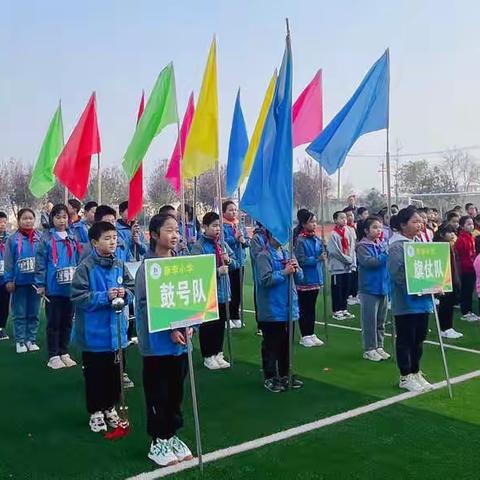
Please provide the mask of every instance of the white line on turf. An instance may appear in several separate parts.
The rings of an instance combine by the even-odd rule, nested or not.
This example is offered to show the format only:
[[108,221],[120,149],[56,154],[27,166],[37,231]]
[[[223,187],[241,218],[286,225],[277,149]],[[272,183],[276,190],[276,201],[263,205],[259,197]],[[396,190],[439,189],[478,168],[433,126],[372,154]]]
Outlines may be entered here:
[[[351,410],[292,428],[266,436],[223,449],[208,453],[203,456],[203,462],[208,463],[265,446],[274,443],[281,441],[315,430],[372,412],[421,395],[425,392],[406,392],[401,394],[374,402]],[[126,480],[152,480],[163,477],[189,469],[198,466],[197,459],[190,460],[192,461],[183,462],[173,466],[161,468],[148,472],[145,472],[129,478]],[[451,384],[457,384],[475,378],[480,377],[480,369],[457,377],[451,378]],[[432,385],[435,390],[446,387],[446,380]]]

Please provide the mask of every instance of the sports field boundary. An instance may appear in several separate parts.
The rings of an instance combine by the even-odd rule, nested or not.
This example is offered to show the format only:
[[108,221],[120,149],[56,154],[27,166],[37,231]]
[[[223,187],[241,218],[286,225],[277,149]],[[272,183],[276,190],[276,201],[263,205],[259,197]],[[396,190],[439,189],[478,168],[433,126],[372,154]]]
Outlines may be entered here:
[[[403,401],[411,399],[430,392],[406,392],[362,406],[331,416],[259,438],[226,448],[214,451],[203,455],[203,464],[209,463],[263,447],[268,445],[282,441],[347,420],[369,413],[373,412]],[[173,466],[155,469],[149,472],[145,472],[128,478],[125,480],[153,480],[161,478],[193,468],[198,466],[198,460],[194,459],[190,461],[183,462]],[[451,378],[451,384],[456,384],[480,377],[480,370],[476,370],[456,377]],[[446,380],[433,384],[433,390],[438,390],[443,388],[447,385]]]

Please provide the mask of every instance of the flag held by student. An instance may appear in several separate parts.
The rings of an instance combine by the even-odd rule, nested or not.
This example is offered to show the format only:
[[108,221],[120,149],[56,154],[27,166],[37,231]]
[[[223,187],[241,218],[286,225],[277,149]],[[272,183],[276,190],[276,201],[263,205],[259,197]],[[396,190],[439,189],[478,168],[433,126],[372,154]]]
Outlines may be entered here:
[[[143,207],[143,164],[141,163],[138,168],[134,176],[129,183],[129,187],[128,220],[134,219],[141,211]],[[145,106],[144,91],[142,91],[142,96],[141,98],[137,115],[137,126],[143,113]]]
[[292,110],[293,134],[293,147],[308,143],[315,139],[321,132],[323,128],[323,109],[322,86],[322,70],[319,70],[311,81],[298,97],[294,104]]
[[226,190],[228,196],[233,196],[238,187],[245,157],[248,147],[248,137],[244,118],[240,101],[240,88],[237,94],[233,117],[229,145],[226,178]]
[[168,182],[172,185],[177,194],[180,194],[182,177],[181,176],[181,160],[184,154],[186,141],[189,133],[195,110],[194,99],[194,93],[192,92],[189,98],[186,111],[180,129],[180,136],[177,140],[169,163],[165,177]]
[[55,165],[54,172],[58,180],[72,193],[78,198],[82,200],[87,192],[91,160],[91,156],[101,152],[100,137],[98,126],[96,108],[96,97],[95,92],[93,92],[86,107],[63,149],[59,156]]
[[50,123],[45,137],[43,141],[39,155],[32,173],[32,176],[29,184],[29,188],[31,192],[35,197],[40,198],[48,192],[54,187],[56,182],[54,174],[54,167],[58,157],[64,146],[64,138],[62,116],[61,106],[60,103]]
[[272,233],[273,237],[283,244],[287,242],[292,228],[293,198],[293,153],[292,130],[292,56],[289,36],[287,36],[285,52],[276,84],[274,97],[268,112],[255,159],[241,203],[241,209],[260,222]]
[[195,112],[186,142],[184,154],[181,167],[183,180],[189,179],[199,175],[213,168],[218,159],[218,104],[217,81],[216,52],[216,41],[214,37],[211,45]]
[[160,73],[154,86],[131,141],[126,151],[122,165],[127,176],[130,180],[134,176],[143,160],[155,136],[157,135],[167,126],[178,122],[175,82],[173,63],[169,63]]
[[371,68],[354,94],[347,103],[322,132],[308,147],[305,151],[323,166],[330,176],[343,166],[346,156],[358,138],[364,134],[387,128],[389,115],[389,53],[387,49],[382,56]]

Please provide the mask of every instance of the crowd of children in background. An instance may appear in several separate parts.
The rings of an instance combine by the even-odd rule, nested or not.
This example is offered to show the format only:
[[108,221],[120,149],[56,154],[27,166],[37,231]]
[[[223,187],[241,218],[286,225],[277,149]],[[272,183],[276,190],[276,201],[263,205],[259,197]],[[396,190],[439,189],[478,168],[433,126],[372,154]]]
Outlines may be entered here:
[[[17,230],[8,232],[6,214],[0,211],[0,340],[8,340],[6,324],[11,309],[16,352],[38,351],[37,338],[41,300],[45,305],[48,367],[54,370],[78,365],[70,355],[70,340],[74,341],[80,351],[90,429],[98,433],[117,426],[120,420],[115,408],[119,398],[121,380],[126,387],[134,385],[127,374],[120,378],[118,351],[137,341],[143,361],[143,385],[146,404],[147,430],[152,439],[148,456],[162,467],[192,458],[190,450],[176,435],[183,422],[181,407],[184,382],[188,370],[185,334],[192,335],[193,330],[150,333],[148,327],[144,265],[139,266],[135,279],[130,275],[128,262],[182,255],[214,254],[216,259],[219,313],[219,319],[202,325],[198,330],[200,349],[205,368],[216,370],[229,368],[230,364],[224,355],[225,327],[240,328],[244,325],[241,311],[243,280],[248,248],[250,252],[257,333],[262,336],[261,355],[265,389],[275,393],[303,387],[303,381],[289,374],[290,313],[299,326],[301,347],[321,347],[324,343],[315,333],[317,299],[329,274],[333,319],[338,322],[355,319],[348,306],[360,304],[364,359],[378,363],[391,357],[384,347],[385,326],[390,303],[396,329],[396,354],[400,377],[399,386],[410,391],[431,389],[420,368],[423,344],[428,332],[428,320],[433,306],[429,296],[408,296],[404,270],[404,242],[450,242],[453,292],[437,296],[442,337],[453,339],[463,337],[453,326],[454,309],[459,301],[463,320],[471,322],[480,320],[473,312],[472,298],[475,289],[480,297],[480,217],[474,205],[466,204],[464,216],[459,206],[446,213],[442,222],[437,209],[390,206],[373,215],[364,207],[357,208],[353,198],[346,209],[333,213],[334,226],[327,243],[319,236],[316,215],[305,208],[299,210],[293,236],[294,252],[287,251],[261,224],[257,224],[250,239],[234,201],[223,202],[221,215],[211,211],[205,214],[200,225],[191,206],[185,205],[185,226],[177,219],[184,217],[172,206],[165,204],[149,223],[149,245],[137,223],[128,221],[128,201],[119,205],[119,219],[114,208],[88,201],[83,207],[77,199],[70,199],[65,206],[49,204],[40,221],[43,231],[35,228],[35,213],[27,207],[17,213]],[[119,296],[126,304],[120,344],[115,331],[116,318],[110,302]],[[130,321],[135,318],[136,333]]]

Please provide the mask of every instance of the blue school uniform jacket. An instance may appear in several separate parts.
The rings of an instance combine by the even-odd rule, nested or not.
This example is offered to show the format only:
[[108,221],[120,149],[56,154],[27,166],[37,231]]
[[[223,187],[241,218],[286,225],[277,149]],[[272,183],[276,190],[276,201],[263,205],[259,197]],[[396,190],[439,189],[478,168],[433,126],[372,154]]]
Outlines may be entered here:
[[[172,330],[153,333],[149,333],[148,328],[148,320],[145,275],[145,265],[143,261],[137,272],[135,280],[135,310],[136,328],[138,336],[139,346],[140,351],[143,356],[166,356],[168,355],[179,356],[187,351],[186,347],[175,343],[171,339]],[[156,256],[152,251],[148,251],[144,258],[156,258]]]
[[387,265],[388,255],[385,243],[376,243],[364,237],[356,246],[358,270],[358,292],[374,295],[387,295],[389,292],[389,278]]
[[71,232],[68,233],[66,238],[62,239],[58,234],[53,228],[43,234],[36,253],[35,268],[35,283],[37,287],[45,287],[47,296],[55,296],[70,297],[71,284],[79,259],[80,244],[73,236]]
[[[217,297],[219,303],[226,303],[230,301],[231,297],[230,280],[228,275],[219,275],[217,269]],[[213,240],[203,235],[202,235],[192,247],[192,255],[211,254],[215,254],[215,245]],[[223,250],[230,257],[229,272],[238,269],[238,264],[234,254],[228,245],[229,244],[224,243]]]
[[224,239],[234,254],[237,262],[236,270],[244,266],[246,262],[246,250],[250,245],[250,240],[247,232],[245,228],[239,225],[236,228],[241,230],[243,234],[245,240],[245,244],[241,244],[235,237],[234,228],[231,224],[227,223],[224,221],[223,225],[224,235]]
[[322,240],[315,235],[309,236],[299,235],[297,238],[295,248],[295,256],[299,264],[303,271],[303,279],[298,284],[299,287],[319,287],[323,285],[323,261],[320,257],[324,251]]
[[147,250],[144,237],[143,232],[140,231],[140,243],[136,244],[133,240],[132,231],[132,227],[128,224],[122,220],[118,220],[116,224],[117,233],[119,238],[123,241],[127,248],[130,252],[132,260],[139,260],[141,256],[145,255]]
[[84,219],[81,219],[71,224],[69,229],[73,237],[81,244],[88,244],[89,242],[88,233],[89,227]]
[[9,236],[8,232],[5,232],[3,236],[4,237],[0,237],[0,285],[4,285],[6,281],[5,280],[5,260],[4,262],[6,243],[7,241]]
[[[115,351],[119,349],[117,334],[116,313],[112,310],[110,301],[108,297],[108,289],[113,288],[124,287],[126,291],[125,303],[130,304],[133,300],[133,295],[131,289],[133,285],[133,281],[122,261],[112,257],[99,257],[95,250],[76,268],[71,287],[71,297],[75,310],[75,319],[73,337],[74,341],[82,351],[99,352]],[[121,316],[121,336],[123,349],[127,344],[127,322],[122,311]]]
[[[285,263],[289,258],[288,252],[282,248],[278,251],[274,249],[270,244],[265,249],[258,254],[255,273],[256,277],[256,285],[257,317],[259,322],[287,322],[289,315],[288,296],[289,278],[283,272],[285,267]],[[295,287],[295,283],[301,282],[303,278],[303,273],[301,268],[295,273],[292,288],[293,312],[293,320],[297,320],[299,315],[297,293]]]
[[30,285],[34,284],[35,261],[36,252],[40,241],[41,236],[39,232],[35,231],[33,239],[33,246],[30,242],[29,239],[17,230],[14,234],[9,237],[5,245],[4,262],[5,271],[4,276],[5,282],[15,282],[16,285]]

